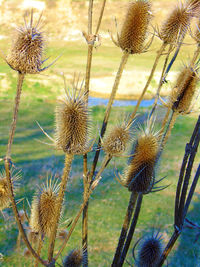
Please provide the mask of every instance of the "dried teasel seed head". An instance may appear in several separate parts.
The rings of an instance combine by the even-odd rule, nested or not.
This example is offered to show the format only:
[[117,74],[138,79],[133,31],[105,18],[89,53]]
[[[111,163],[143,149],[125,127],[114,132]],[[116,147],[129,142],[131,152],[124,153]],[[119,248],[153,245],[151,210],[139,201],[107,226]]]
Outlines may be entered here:
[[72,250],[64,260],[63,265],[65,267],[80,267],[83,261],[83,257],[82,250],[78,249],[73,249],[75,250]]
[[195,70],[190,67],[184,67],[184,68],[180,73],[177,79],[175,88],[172,91],[169,100],[169,104],[175,112],[181,113],[184,114],[190,111],[192,104],[192,100],[193,100],[196,93],[197,83],[199,79]]
[[119,156],[126,151],[127,144],[130,139],[130,135],[129,130],[130,130],[130,126],[127,126],[127,123],[123,123],[120,125],[114,126],[108,133],[103,140],[103,144],[102,147],[106,154],[113,156]]
[[192,14],[187,7],[188,6],[181,5],[176,7],[175,8],[172,12],[171,12],[169,16],[163,24],[161,28],[160,35],[161,40],[166,43],[169,44],[175,44],[180,40],[182,40],[186,33],[190,24],[191,18],[192,18]]
[[134,150],[129,163],[125,172],[124,178],[122,182],[124,186],[128,187],[129,191],[132,191],[145,193],[149,192],[152,188],[154,184],[155,176],[155,167],[157,160],[159,149],[158,133],[154,133],[151,126],[150,125],[144,130],[141,129],[136,140]]
[[[9,207],[9,206],[11,202],[9,194],[9,190],[7,180],[5,171],[1,172],[0,173],[0,210],[2,210]],[[14,192],[15,192],[18,186],[17,182],[21,177],[20,172],[16,173],[15,174],[13,170],[11,170],[11,180]]]
[[200,19],[198,22],[197,28],[195,33],[194,38],[199,45],[200,43]]
[[146,39],[148,26],[151,18],[150,5],[149,1],[145,0],[137,0],[139,1],[130,2],[128,8],[123,25],[122,26],[121,32],[119,36],[118,43],[122,50],[125,50],[132,54],[137,53],[141,53],[144,49],[144,42]]
[[66,89],[66,97],[62,99],[56,108],[56,126],[55,135],[56,145],[57,149],[62,149],[65,153],[72,154],[84,154],[87,148],[88,144],[89,120],[89,116],[87,104],[84,98],[84,96],[80,88],[80,90],[73,89],[72,96]]
[[35,232],[49,236],[50,236],[53,227],[55,222],[55,218],[57,205],[57,195],[59,187],[57,183],[52,183],[51,178],[48,182],[48,179],[46,183],[40,188],[38,193],[34,196],[32,203],[30,221],[30,226],[32,231]]
[[[158,262],[160,258],[162,251],[161,235],[159,238],[158,234],[155,236],[154,236],[147,238],[144,240],[143,241],[141,245],[140,243],[140,249],[139,247],[137,258],[136,260],[137,266],[142,267],[155,267]],[[134,254],[134,248],[133,250],[133,256]]]
[[35,27],[33,24],[33,12],[31,12],[31,17],[30,22],[28,25],[25,20],[25,25],[16,29],[16,34],[14,38],[11,50],[6,59],[7,62],[11,68],[23,74],[34,74],[42,71],[41,66],[43,62],[42,57],[44,46],[44,38],[43,34],[39,29],[39,25],[41,17],[39,19]]

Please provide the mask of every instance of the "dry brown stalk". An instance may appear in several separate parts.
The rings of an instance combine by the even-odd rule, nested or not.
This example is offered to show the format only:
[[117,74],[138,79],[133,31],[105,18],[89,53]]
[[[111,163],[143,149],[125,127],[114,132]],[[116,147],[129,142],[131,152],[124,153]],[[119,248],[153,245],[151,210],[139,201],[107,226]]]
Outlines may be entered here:
[[[40,256],[43,244],[43,242],[41,234],[40,234],[38,239],[38,243],[37,254]],[[38,267],[39,262],[38,259],[35,259],[34,267]]]
[[61,212],[63,202],[64,198],[64,195],[67,183],[68,180],[71,167],[71,166],[74,156],[73,154],[66,154],[65,159],[65,164],[64,168],[61,182],[58,197],[57,210],[56,212],[55,221],[49,241],[48,254],[48,259],[50,263],[52,261],[55,243],[56,235]]

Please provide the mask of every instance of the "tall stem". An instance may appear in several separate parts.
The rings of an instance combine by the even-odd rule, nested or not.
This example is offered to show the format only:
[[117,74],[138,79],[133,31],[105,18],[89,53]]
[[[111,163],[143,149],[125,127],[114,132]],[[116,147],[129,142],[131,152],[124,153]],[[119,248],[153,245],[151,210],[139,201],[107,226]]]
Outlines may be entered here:
[[72,162],[74,155],[72,154],[66,154],[65,159],[65,164],[63,172],[62,178],[58,195],[57,207],[54,224],[53,226],[51,235],[49,240],[48,255],[48,259],[50,263],[52,261],[55,243],[56,236],[58,227],[62,206],[64,198],[64,195],[67,183],[68,180]]
[[[37,254],[40,256],[43,244],[43,242],[41,234],[39,236],[38,243]],[[39,261],[38,263],[38,259],[36,259],[34,265],[34,267],[38,267]]]
[[135,231],[136,226],[138,219],[141,207],[143,196],[143,194],[141,193],[139,193],[137,201],[136,207],[132,221],[131,226],[129,230],[129,232],[124,246],[123,249],[120,259],[119,263],[115,266],[120,267],[123,265],[123,264],[127,254],[132,238]]
[[129,124],[131,123],[134,118],[139,107],[141,102],[142,101],[145,94],[149,86],[152,79],[160,58],[161,57],[164,50],[167,45],[166,43],[163,43],[158,52],[157,51],[157,55],[152,68],[151,72],[147,81],[144,88],[143,89],[142,93],[139,98],[133,112],[132,113],[129,119]]
[[138,194],[136,192],[132,192],[130,198],[126,214],[124,220],[119,239],[118,244],[113,261],[111,266],[113,267],[117,266],[117,264],[119,260],[121,254],[121,250],[122,250],[129,226],[132,215],[134,209]]

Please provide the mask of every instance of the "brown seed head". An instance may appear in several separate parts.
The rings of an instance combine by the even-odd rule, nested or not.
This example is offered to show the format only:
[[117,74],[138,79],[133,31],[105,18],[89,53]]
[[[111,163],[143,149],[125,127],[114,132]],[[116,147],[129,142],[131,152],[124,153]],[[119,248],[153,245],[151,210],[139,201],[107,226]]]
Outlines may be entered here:
[[141,192],[143,193],[148,192],[153,185],[155,173],[155,166],[158,153],[159,150],[158,135],[148,131],[139,134],[136,142],[134,152],[129,164],[125,173],[125,177],[122,183],[131,191]]
[[83,154],[86,149],[88,142],[87,138],[89,121],[88,118],[88,109],[83,95],[78,94],[78,97],[75,92],[74,92],[74,96],[69,95],[58,104],[56,108],[56,131],[55,136],[57,149],[62,149],[65,153],[74,154]]
[[179,75],[176,84],[175,88],[172,91],[171,95],[169,99],[169,104],[172,108],[175,111],[183,114],[189,112],[192,104],[192,101],[195,95],[196,91],[196,86],[199,79],[196,73],[193,69],[189,67],[185,67]]
[[197,26],[197,29],[195,33],[195,36],[194,37],[198,44],[200,44],[200,19]]
[[64,259],[63,266],[66,267],[80,267],[82,263],[83,259],[82,251],[79,249],[75,249],[71,251],[68,256]]
[[57,196],[58,188],[59,188],[56,184],[52,185],[51,182],[46,182],[48,183],[41,188],[39,193],[34,196],[32,204],[30,221],[30,225],[31,229],[33,232],[37,232],[41,234],[46,234],[44,235],[50,236],[53,226],[55,222],[55,218],[57,203]]
[[119,125],[112,128],[110,132],[106,135],[103,141],[103,146],[102,144],[103,149],[106,153],[107,154],[113,156],[120,156],[126,149],[127,144],[130,138],[129,129],[126,124],[122,124],[124,125]]
[[33,26],[32,22],[32,18],[33,14],[31,12],[31,20],[29,25],[26,25],[26,22],[24,27],[17,28],[16,35],[13,41],[12,47],[10,52],[6,59],[11,68],[23,74],[33,74],[37,73],[41,71],[42,60],[42,56],[44,44],[44,38],[42,32],[40,32],[38,28],[38,24],[37,22],[37,26]]
[[150,7],[150,3],[146,0],[139,0],[129,3],[129,4],[127,12],[121,31],[118,42],[122,50],[125,50],[132,54],[137,53],[141,53],[144,49],[144,42],[146,38],[147,34],[147,31],[151,16]]
[[185,35],[187,31],[191,21],[192,15],[189,11],[188,8],[182,5],[181,6],[177,6],[171,13],[167,19],[162,26],[160,33],[160,37],[162,41],[168,44],[174,44],[178,41],[182,39]]

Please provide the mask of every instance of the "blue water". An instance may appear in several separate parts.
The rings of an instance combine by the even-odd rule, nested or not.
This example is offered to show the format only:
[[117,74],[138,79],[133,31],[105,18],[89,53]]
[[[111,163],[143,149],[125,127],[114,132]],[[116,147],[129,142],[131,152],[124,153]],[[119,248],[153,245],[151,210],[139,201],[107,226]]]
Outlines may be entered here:
[[[99,98],[95,97],[89,97],[89,106],[103,105],[106,106],[108,102],[108,99]],[[137,104],[137,100],[115,100],[113,104],[113,106],[133,106]],[[154,101],[154,99],[150,99],[152,100],[142,100],[141,105],[140,103],[140,107],[147,107],[153,105]]]

